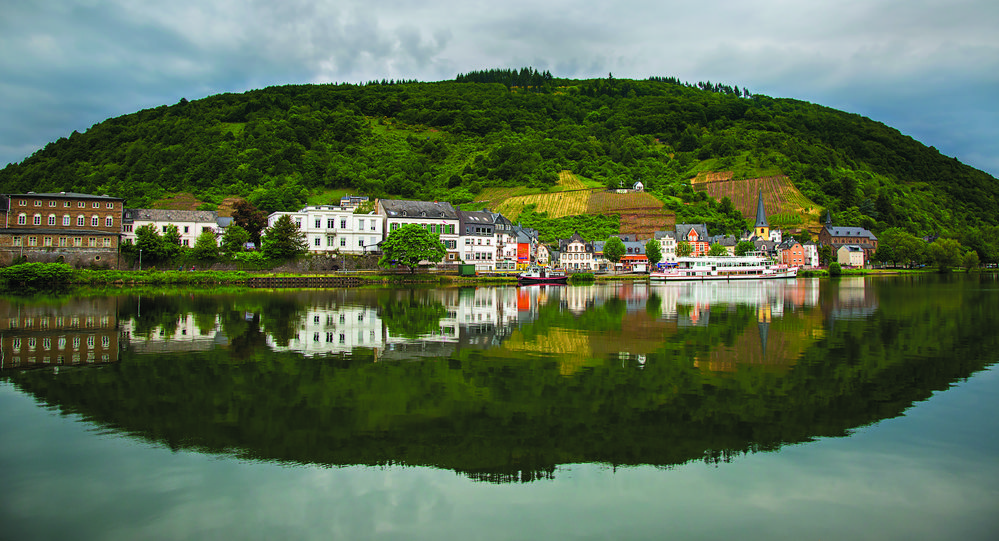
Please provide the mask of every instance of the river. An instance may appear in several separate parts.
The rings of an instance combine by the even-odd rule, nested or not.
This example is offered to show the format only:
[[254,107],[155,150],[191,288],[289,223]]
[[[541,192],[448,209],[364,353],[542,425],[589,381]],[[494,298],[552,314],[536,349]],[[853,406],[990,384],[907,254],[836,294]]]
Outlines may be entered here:
[[999,281],[990,274],[696,283],[605,283],[579,286],[383,288],[324,290],[172,290],[0,299],[0,539],[765,539],[993,539],[999,531],[999,331]]

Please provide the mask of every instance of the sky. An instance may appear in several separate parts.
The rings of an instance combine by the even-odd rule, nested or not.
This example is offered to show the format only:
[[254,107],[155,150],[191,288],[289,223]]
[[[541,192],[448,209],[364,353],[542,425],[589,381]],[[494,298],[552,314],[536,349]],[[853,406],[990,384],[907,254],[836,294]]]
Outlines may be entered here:
[[17,163],[51,142],[113,117],[178,101],[275,85],[338,82],[358,83],[384,79],[448,80],[473,70],[531,67],[565,78],[674,76],[684,81],[725,83],[768,96],[803,100],[862,115],[884,123],[967,164],[999,177],[999,3],[994,0],[649,0],[508,0],[500,3],[477,0],[280,0],[0,0],[0,164]]

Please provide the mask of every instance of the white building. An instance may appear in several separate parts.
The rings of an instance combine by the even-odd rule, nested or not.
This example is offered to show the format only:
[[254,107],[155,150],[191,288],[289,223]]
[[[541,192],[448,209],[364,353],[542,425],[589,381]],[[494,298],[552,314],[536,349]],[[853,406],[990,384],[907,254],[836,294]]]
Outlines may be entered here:
[[661,253],[661,262],[676,262],[676,248],[677,244],[675,231],[656,231],[654,234],[654,238],[659,241]]
[[354,214],[354,210],[335,206],[308,206],[297,212],[276,212],[268,215],[268,229],[283,215],[288,215],[295,224],[305,233],[309,251],[315,253],[333,252],[359,255],[376,251],[384,233],[382,218],[374,213],[364,214]]
[[217,212],[211,211],[199,211],[148,209],[124,209],[122,224],[122,236],[124,240],[130,240],[134,243],[137,239],[135,231],[141,227],[152,224],[160,235],[164,234],[170,225],[176,226],[180,235],[181,246],[193,247],[198,237],[202,232],[208,230],[219,236],[221,228],[218,223],[219,218]]
[[466,211],[458,210],[457,214],[460,222],[458,246],[460,251],[462,261],[467,264],[474,264],[477,271],[490,271],[495,270],[498,251],[498,238],[496,234],[494,214],[488,211]]
[[560,267],[567,270],[574,270],[592,271],[597,270],[594,254],[593,244],[587,242],[576,232],[568,239],[560,240]]
[[384,221],[383,226],[386,236],[404,225],[416,224],[439,236],[447,251],[445,262],[456,263],[462,258],[458,248],[459,236],[459,219],[456,211],[450,203],[403,200],[377,200],[377,216]]

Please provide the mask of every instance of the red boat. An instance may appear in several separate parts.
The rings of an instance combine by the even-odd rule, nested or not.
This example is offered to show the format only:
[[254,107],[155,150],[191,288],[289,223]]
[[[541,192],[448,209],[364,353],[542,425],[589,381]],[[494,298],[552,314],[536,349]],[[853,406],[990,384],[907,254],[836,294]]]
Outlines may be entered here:
[[533,267],[524,272],[517,275],[518,283],[523,284],[566,284],[568,277],[564,272],[551,270],[539,267]]

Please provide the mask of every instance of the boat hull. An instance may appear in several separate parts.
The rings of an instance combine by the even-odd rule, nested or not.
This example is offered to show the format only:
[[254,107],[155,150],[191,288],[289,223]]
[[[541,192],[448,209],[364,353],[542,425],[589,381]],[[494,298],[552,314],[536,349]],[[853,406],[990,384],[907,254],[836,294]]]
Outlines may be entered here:
[[532,277],[518,276],[518,283],[523,284],[566,284],[568,277],[564,276],[556,277]]
[[692,273],[686,274],[678,272],[655,272],[650,274],[650,281],[690,281],[721,280],[726,281],[749,280],[774,279],[795,278],[797,273],[797,268],[796,268],[767,273],[755,274],[740,274],[720,272],[714,272]]

